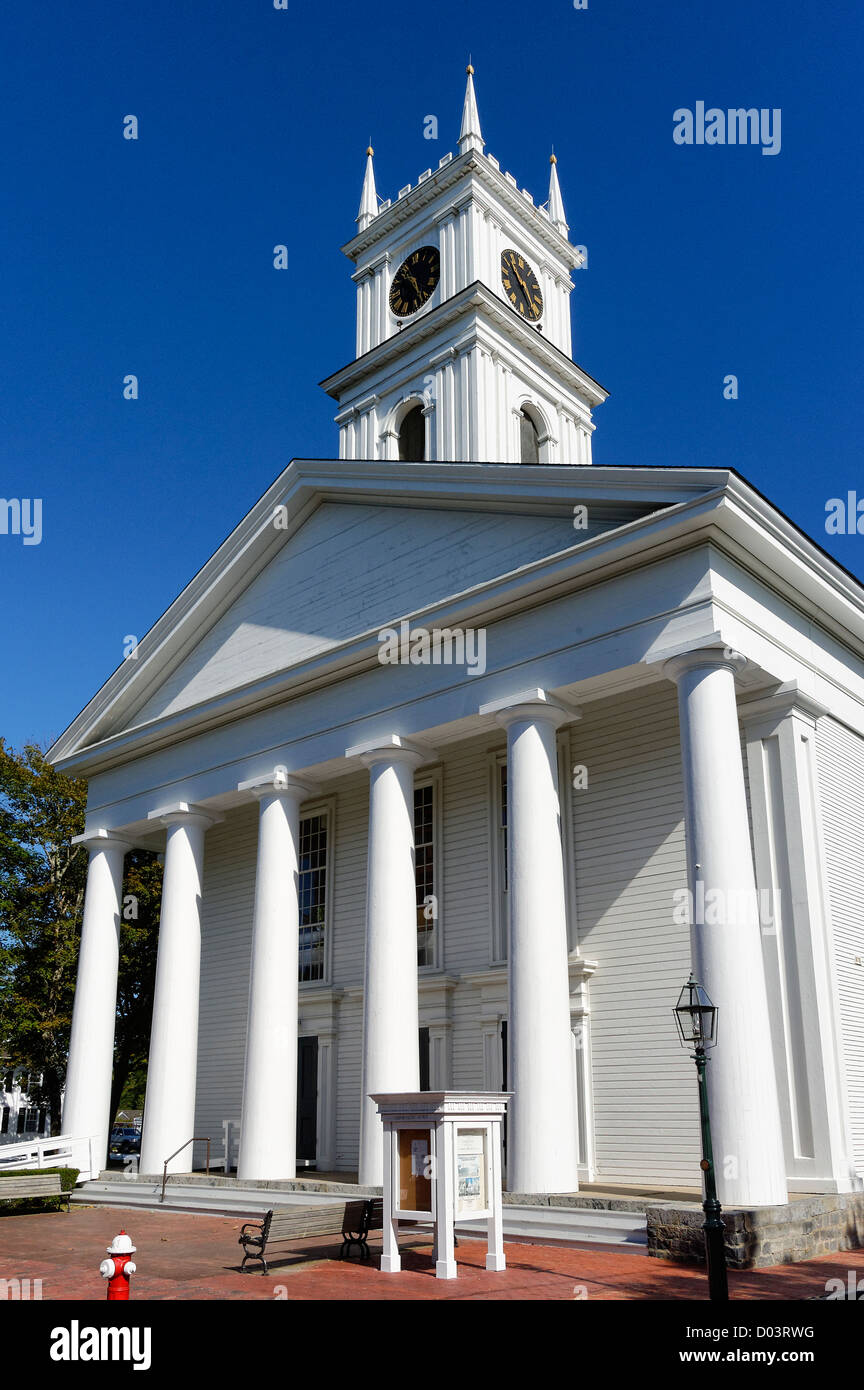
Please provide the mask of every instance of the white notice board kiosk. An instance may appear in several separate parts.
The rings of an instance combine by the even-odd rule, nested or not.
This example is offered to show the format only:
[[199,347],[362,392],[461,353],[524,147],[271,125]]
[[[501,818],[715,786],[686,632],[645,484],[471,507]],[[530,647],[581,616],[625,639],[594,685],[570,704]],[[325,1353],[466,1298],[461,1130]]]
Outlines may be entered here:
[[502,1125],[510,1092],[439,1092],[372,1094],[384,1126],[383,1227],[382,1272],[398,1273],[402,1269],[397,1240],[399,1220],[434,1222],[436,1277],[457,1278],[454,1244],[454,1226],[457,1219],[486,1220],[488,1229],[486,1269],[497,1271],[505,1269],[502,1221]]

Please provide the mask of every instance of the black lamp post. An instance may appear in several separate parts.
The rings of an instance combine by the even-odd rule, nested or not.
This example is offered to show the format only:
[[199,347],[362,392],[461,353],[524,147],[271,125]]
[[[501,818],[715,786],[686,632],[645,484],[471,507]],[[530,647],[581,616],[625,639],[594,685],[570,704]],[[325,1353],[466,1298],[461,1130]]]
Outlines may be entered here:
[[682,990],[674,1012],[682,1046],[695,1048],[692,1055],[697,1067],[699,1092],[702,1152],[701,1166],[704,1176],[704,1192],[703,1209],[705,1213],[704,1228],[710,1300],[728,1301],[728,1291],[724,1241],[725,1226],[721,1218],[722,1209],[716,1191],[706,1080],[707,1049],[716,1043],[717,1011],[706,992],[694,979],[692,974]]

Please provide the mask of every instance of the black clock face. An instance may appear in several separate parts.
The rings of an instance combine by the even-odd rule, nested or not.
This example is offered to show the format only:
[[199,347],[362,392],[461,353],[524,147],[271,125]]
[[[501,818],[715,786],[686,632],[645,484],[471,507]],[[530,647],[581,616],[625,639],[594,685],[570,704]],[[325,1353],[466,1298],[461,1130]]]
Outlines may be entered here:
[[538,280],[530,265],[518,251],[508,247],[501,255],[501,279],[505,294],[514,309],[525,318],[533,321],[539,319],[543,311],[543,298]]
[[437,286],[440,275],[440,260],[438,248],[432,246],[423,246],[411,253],[397,270],[392,282],[389,298],[391,312],[398,317],[406,317],[416,312],[431,296]]

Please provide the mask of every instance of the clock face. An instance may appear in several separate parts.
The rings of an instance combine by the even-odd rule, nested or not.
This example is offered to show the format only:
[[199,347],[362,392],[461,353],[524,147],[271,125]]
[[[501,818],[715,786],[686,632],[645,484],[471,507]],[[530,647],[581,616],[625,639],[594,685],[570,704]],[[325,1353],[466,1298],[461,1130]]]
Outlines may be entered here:
[[543,310],[543,298],[538,280],[530,265],[518,251],[508,248],[503,251],[501,258],[501,278],[505,294],[512,306],[523,317],[533,321],[539,319]]
[[432,246],[423,246],[411,253],[397,270],[392,282],[389,298],[391,312],[399,318],[413,314],[430,298],[438,283],[440,274],[440,260],[438,248]]

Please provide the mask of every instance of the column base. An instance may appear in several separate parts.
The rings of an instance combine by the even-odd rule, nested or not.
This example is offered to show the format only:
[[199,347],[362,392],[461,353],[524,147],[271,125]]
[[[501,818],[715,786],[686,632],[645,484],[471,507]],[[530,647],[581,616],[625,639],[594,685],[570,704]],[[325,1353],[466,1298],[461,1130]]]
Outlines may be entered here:
[[401,1272],[401,1255],[390,1255],[382,1254],[381,1259],[380,1268],[381,1272],[388,1273],[397,1273]]
[[495,1253],[487,1253],[486,1260],[486,1270],[498,1272],[506,1269],[506,1259],[503,1253],[499,1255]]
[[435,1268],[436,1272],[436,1278],[445,1279],[456,1279],[458,1274],[456,1260],[437,1260]]

